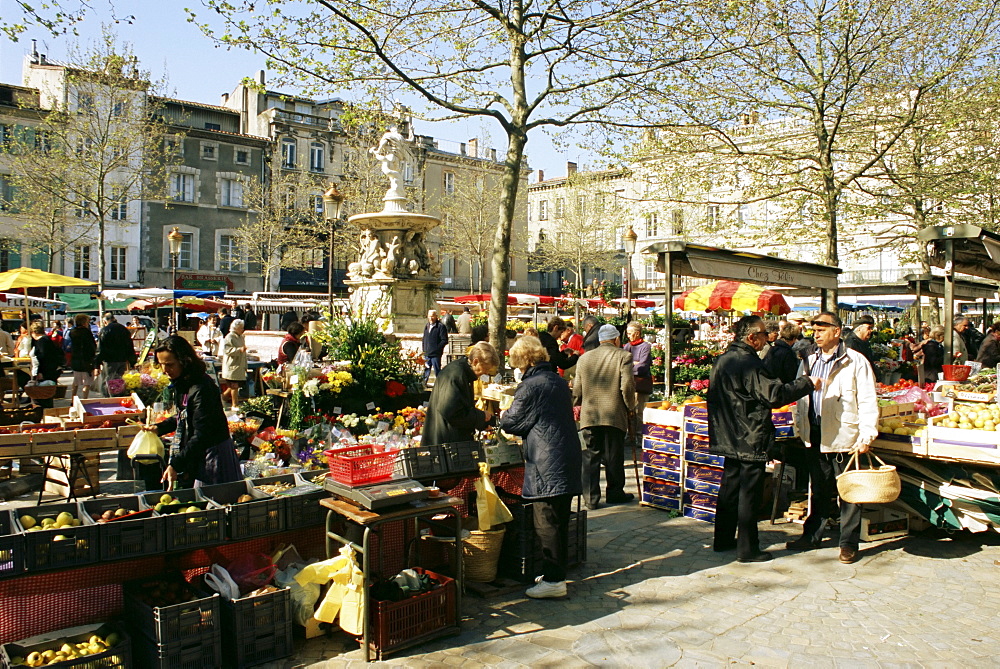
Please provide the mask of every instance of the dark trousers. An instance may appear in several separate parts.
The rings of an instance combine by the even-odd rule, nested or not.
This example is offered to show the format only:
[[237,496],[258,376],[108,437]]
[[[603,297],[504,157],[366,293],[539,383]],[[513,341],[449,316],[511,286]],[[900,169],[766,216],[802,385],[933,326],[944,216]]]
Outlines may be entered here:
[[439,374],[441,369],[441,358],[439,354],[436,358],[425,354],[425,368],[423,378],[425,385],[430,377],[432,368],[436,377]]
[[568,532],[571,503],[574,496],[570,494],[531,500],[535,532],[542,550],[542,580],[552,583],[565,581],[566,576],[568,545]]
[[[850,454],[844,453],[821,453],[820,448],[820,428],[814,425],[811,430],[810,443],[806,450],[806,463],[812,488],[812,510],[805,522],[803,530],[805,536],[817,541],[821,541],[827,524],[827,520],[833,511],[832,498],[837,494],[835,477],[844,471]],[[862,506],[848,503],[841,499],[839,503],[840,507],[840,547],[857,551],[860,541],[861,517]]]
[[606,499],[613,501],[621,498],[624,494],[625,477],[624,466],[624,446],[625,432],[613,426],[591,426],[581,430],[584,449],[582,456],[582,477],[583,493],[585,502],[592,505],[596,504],[601,500],[600,483],[600,470],[602,461],[605,467],[606,487]]
[[760,552],[758,534],[757,511],[761,504],[766,463],[742,461],[726,456],[724,464],[724,473],[718,497],[714,534],[714,548],[724,551],[736,541],[737,558],[750,558]]

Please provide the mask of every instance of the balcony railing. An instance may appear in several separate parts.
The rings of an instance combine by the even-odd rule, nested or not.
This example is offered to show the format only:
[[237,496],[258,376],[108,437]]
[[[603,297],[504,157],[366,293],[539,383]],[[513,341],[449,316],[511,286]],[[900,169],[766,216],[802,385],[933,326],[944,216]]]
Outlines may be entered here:
[[902,282],[905,276],[912,274],[921,274],[920,268],[885,268],[881,269],[853,270],[842,273],[839,278],[840,285],[875,285],[897,283]]

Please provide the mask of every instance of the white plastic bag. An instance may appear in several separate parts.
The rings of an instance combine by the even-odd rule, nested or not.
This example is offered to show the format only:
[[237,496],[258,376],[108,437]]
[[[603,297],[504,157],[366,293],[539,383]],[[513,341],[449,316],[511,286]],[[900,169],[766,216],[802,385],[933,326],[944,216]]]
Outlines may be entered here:
[[162,441],[154,432],[146,430],[141,430],[134,438],[127,451],[127,455],[131,460],[138,456],[153,456],[164,457],[164,447]]
[[316,603],[319,599],[321,592],[321,586],[314,583],[301,584],[295,577],[306,565],[300,564],[292,564],[282,571],[276,573],[274,581],[277,587],[289,587],[293,621],[297,624],[304,626],[312,619]]

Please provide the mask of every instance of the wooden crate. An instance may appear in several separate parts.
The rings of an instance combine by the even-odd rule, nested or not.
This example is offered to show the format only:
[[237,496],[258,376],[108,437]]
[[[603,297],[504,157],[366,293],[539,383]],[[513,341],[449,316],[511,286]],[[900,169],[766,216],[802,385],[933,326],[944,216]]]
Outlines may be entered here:
[[71,492],[70,483],[72,483],[72,493],[78,496],[90,496],[99,494],[100,490],[99,480],[100,466],[100,456],[97,452],[91,455],[84,456],[86,463],[84,467],[93,483],[93,487],[88,486],[82,474],[73,482],[68,481],[71,462],[69,456],[59,456],[51,458],[49,465],[45,472],[45,479],[44,490],[48,493],[53,493],[65,497]]
[[18,434],[0,434],[0,459],[27,457],[31,455],[31,444],[30,435],[17,433]]
[[77,441],[77,450],[82,451],[110,451],[118,449],[118,432],[116,428],[89,428],[89,429],[76,429]]
[[74,430],[64,431],[37,433],[31,435],[33,455],[54,455],[73,453],[77,448],[76,434]]
[[119,448],[123,448],[130,445],[135,436],[141,431],[141,425],[137,424],[129,424],[127,425],[119,426],[117,429],[119,444]]

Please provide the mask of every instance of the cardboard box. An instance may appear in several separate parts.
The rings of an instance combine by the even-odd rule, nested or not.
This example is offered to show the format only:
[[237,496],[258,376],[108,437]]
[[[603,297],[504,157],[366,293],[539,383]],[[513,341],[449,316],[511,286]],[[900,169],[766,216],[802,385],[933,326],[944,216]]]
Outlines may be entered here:
[[660,468],[648,464],[644,464],[642,471],[643,476],[647,478],[652,478],[670,483],[679,484],[682,478],[680,470],[675,470]]
[[787,411],[780,411],[772,410],[772,423],[776,426],[794,425],[794,409]]
[[909,517],[907,513],[890,508],[880,507],[871,509],[865,509],[862,513],[861,538],[864,541],[873,541],[903,536],[909,534]]
[[707,421],[708,417],[707,402],[695,402],[683,405],[683,417],[703,421]]
[[714,523],[716,515],[714,511],[692,506],[685,506],[683,508],[683,515],[686,517],[705,522]]
[[797,436],[797,432],[794,424],[790,424],[786,425],[775,425],[775,434],[776,438],[785,438]]
[[724,456],[714,455],[703,451],[689,450],[685,450],[684,458],[686,462],[713,466],[719,468],[723,468],[725,460]]
[[681,458],[677,455],[670,454],[657,451],[644,450],[642,454],[642,461],[647,464],[651,465],[658,468],[674,470],[679,472],[681,468]]
[[642,448],[645,450],[649,450],[678,455],[680,455],[682,450],[680,444],[672,442],[655,439],[648,437],[643,438]]
[[685,479],[684,486],[685,491],[715,495],[717,496],[721,487],[721,484],[708,480],[704,480],[694,479],[689,477]]
[[653,425],[647,424],[643,426],[643,432],[644,436],[659,440],[677,444],[681,444],[681,430],[660,425]]
[[685,449],[703,452],[707,452],[710,446],[709,440],[707,436],[691,435],[687,435],[685,442]]
[[650,478],[642,480],[642,489],[643,493],[648,493],[654,495],[679,499],[682,493],[681,487],[677,484]]
[[691,463],[686,464],[686,478],[702,481],[707,481],[716,484],[721,484],[724,472],[722,468],[715,466]]
[[685,490],[683,497],[684,504],[712,511],[716,511],[718,496],[713,494],[693,491]]
[[706,422],[691,420],[685,420],[684,429],[686,434],[693,434],[707,436],[709,433],[708,423]]
[[644,423],[673,427],[680,427],[683,416],[681,412],[662,409],[659,408],[660,402],[654,402],[645,404],[642,415]]
[[675,498],[655,495],[643,492],[640,504],[666,510],[680,510],[681,506],[681,502],[679,498]]

